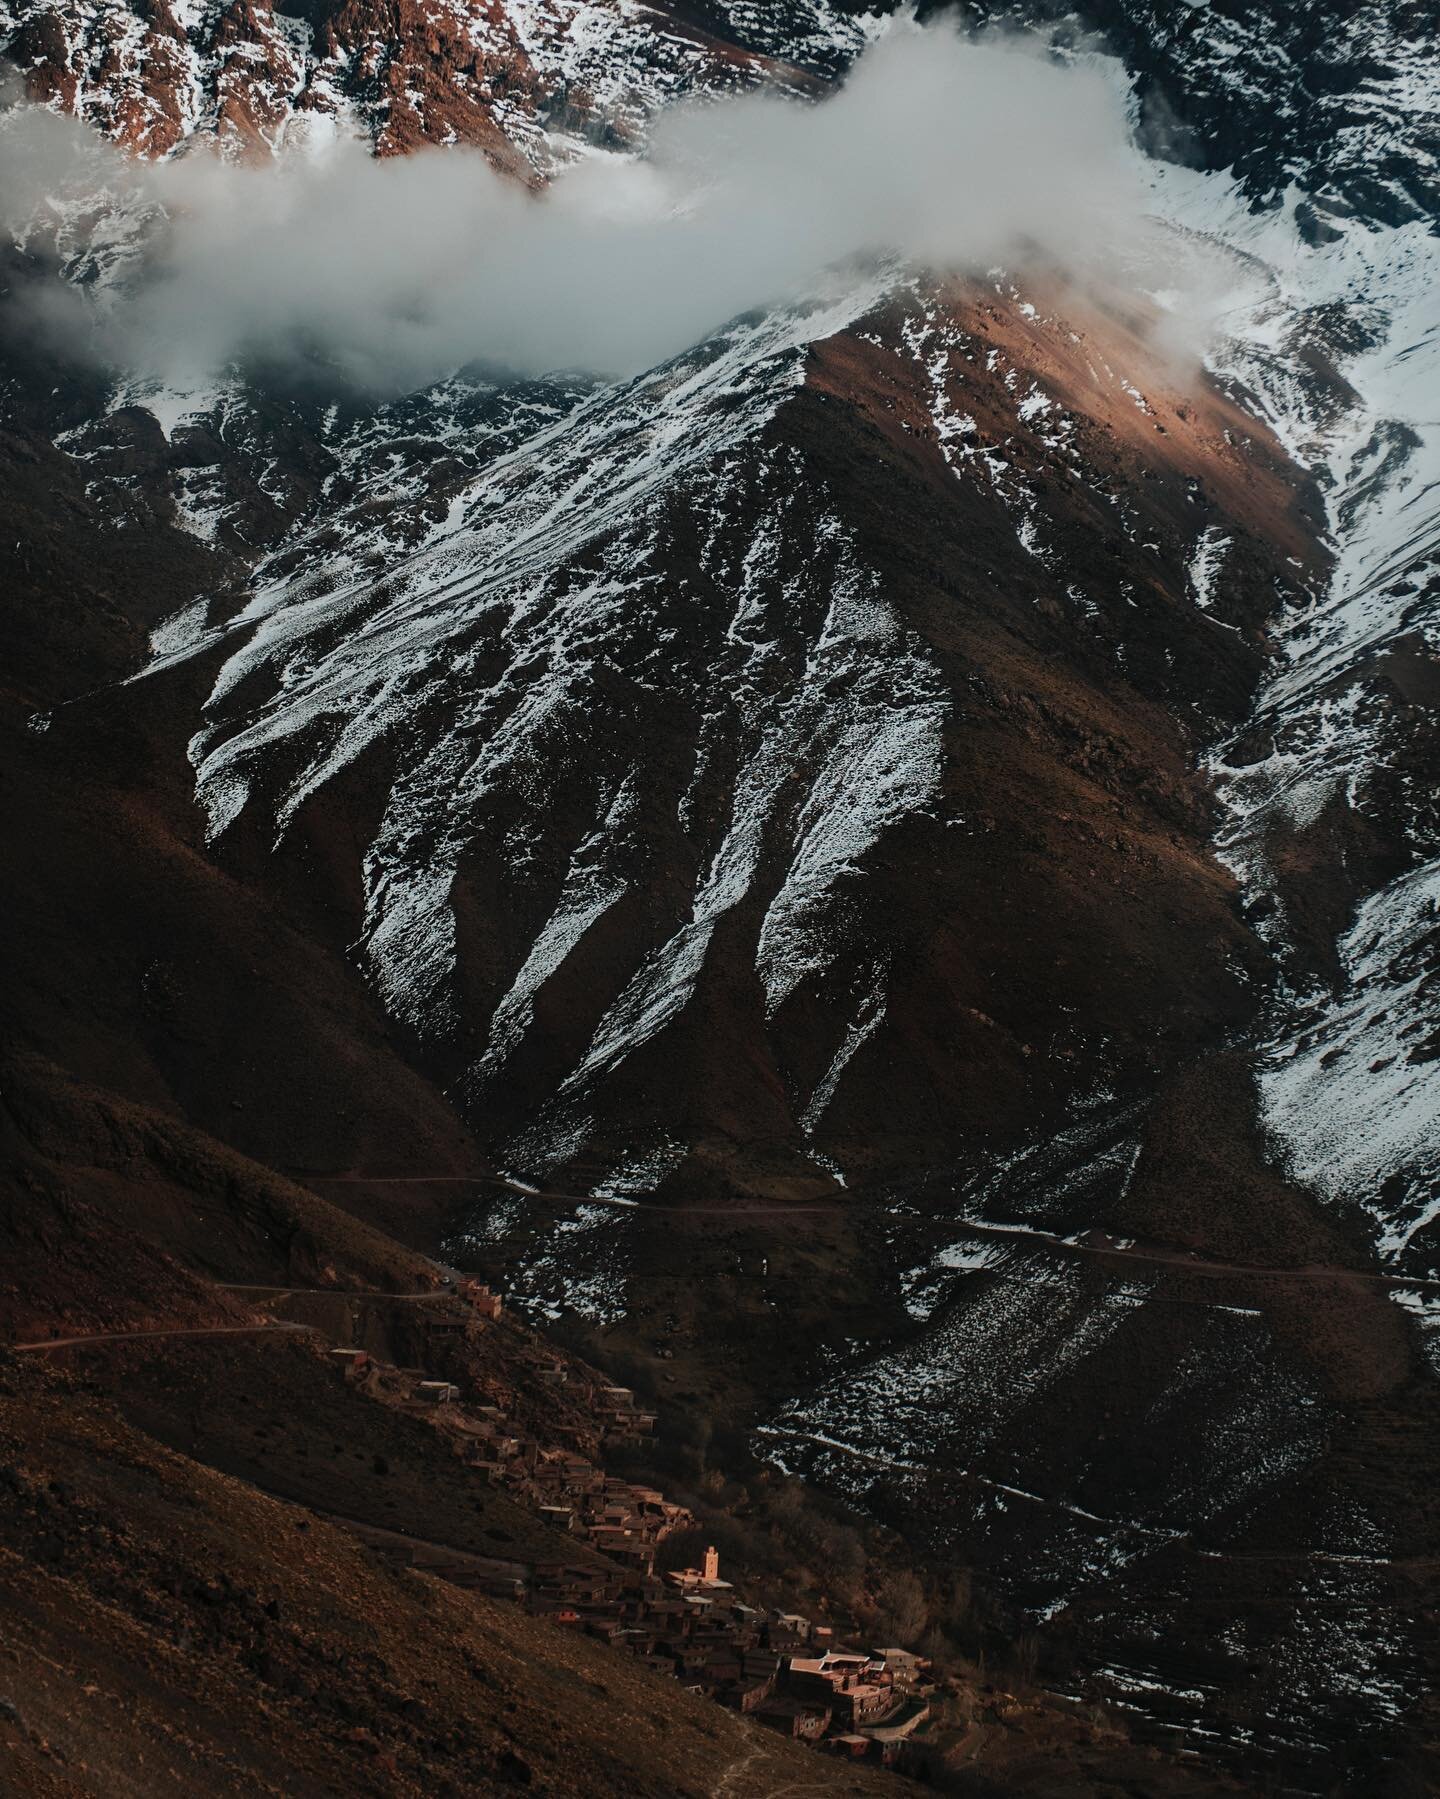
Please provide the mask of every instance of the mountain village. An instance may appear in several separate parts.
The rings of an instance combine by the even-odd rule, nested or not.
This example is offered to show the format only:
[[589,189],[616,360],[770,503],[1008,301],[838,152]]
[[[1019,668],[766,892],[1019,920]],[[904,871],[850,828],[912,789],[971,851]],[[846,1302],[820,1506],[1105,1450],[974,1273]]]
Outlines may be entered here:
[[[744,1600],[736,1583],[722,1578],[718,1551],[708,1546],[700,1567],[657,1571],[657,1555],[667,1538],[698,1525],[694,1515],[653,1487],[610,1474],[575,1445],[543,1441],[482,1393],[416,1368],[396,1368],[357,1348],[333,1348],[328,1354],[340,1377],[375,1400],[414,1415],[448,1437],[458,1458],[575,1541],[576,1557],[524,1562],[453,1552],[373,1526],[352,1525],[357,1534],[390,1561],[517,1604],[563,1628],[578,1631],[639,1658],[648,1668],[788,1736],[839,1755],[899,1767],[930,1717],[935,1686],[928,1660],[900,1647],[867,1648],[842,1638],[835,1627],[766,1603],[761,1593]],[[552,1427],[550,1436],[599,1440],[602,1451],[635,1446],[653,1433],[657,1416],[636,1405],[634,1394],[537,1347],[532,1376],[545,1387],[560,1388],[593,1419],[593,1431]],[[465,1279],[451,1289],[463,1305],[429,1322],[429,1331],[475,1343],[501,1316],[502,1300],[484,1284]]]

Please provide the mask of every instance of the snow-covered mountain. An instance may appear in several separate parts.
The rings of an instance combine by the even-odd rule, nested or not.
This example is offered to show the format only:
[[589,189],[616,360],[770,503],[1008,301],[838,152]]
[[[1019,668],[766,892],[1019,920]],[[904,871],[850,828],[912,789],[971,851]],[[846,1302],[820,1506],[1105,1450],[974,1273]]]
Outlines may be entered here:
[[0,14],[0,35],[31,96],[57,106],[146,155],[165,155],[195,136],[217,138],[237,155],[267,154],[338,132],[364,133],[382,155],[459,142],[480,146],[507,168],[544,172],[582,143],[633,148],[658,108],[693,91],[722,92],[768,79],[809,92],[818,73],[841,66],[866,42],[866,23],[829,4],[715,9],[641,4],[634,0],[455,0],[285,8],[249,4],[160,6],[137,12],[119,0],[80,5],[40,0],[9,0]]
[[[1292,183],[1299,192],[1302,227],[1323,237],[1337,215],[1390,224],[1435,217],[1440,118],[1435,87],[1433,9],[1421,0],[1362,0],[1336,8],[1297,7],[1277,0],[1102,0],[1077,9],[1045,0],[1024,0],[1021,16],[1056,23],[1062,31],[1097,32],[1135,74],[1141,133],[1157,154],[1189,164],[1233,171],[1251,197],[1274,197]],[[964,9],[970,17],[1006,22],[1018,9],[977,0]]]
[[[1426,1681],[1440,1204],[1440,820],[1435,813],[1440,583],[1436,154],[1440,83],[1426,7],[1370,0],[1335,19],[1276,4],[1100,4],[1082,19],[1126,59],[1176,264],[1201,243],[1228,279],[1205,378],[1168,357],[1156,332],[1174,298],[993,273],[979,281],[872,267],[799,304],[745,317],[637,379],[506,382],[475,368],[383,405],[263,389],[238,375],[194,394],[134,386],[59,398],[50,434],[117,538],[174,526],[209,557],[131,684],[186,743],[214,867],[329,906],[400,1041],[448,1094],[509,1186],[455,1210],[451,1253],[501,1264],[516,1297],[633,1355],[677,1361],[698,1404],[742,1423],[763,1452],[891,1518],[927,1553],[972,1566],[1074,1662],[1078,1685],[1254,1768],[1365,1779],[1403,1744]],[[211,134],[248,156],[341,130],[390,153],[458,140],[537,182],[575,156],[634,148],[668,100],[766,82],[817,95],[883,24],[880,7],[540,3],[171,12],[35,0],[3,26],[29,91],[151,155]],[[401,1157],[345,1174],[428,1178]]]

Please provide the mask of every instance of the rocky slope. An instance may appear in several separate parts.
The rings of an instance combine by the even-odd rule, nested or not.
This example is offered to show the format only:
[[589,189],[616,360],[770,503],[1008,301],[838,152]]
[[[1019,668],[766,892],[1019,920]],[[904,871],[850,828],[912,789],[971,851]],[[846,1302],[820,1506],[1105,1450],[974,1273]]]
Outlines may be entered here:
[[[431,1055],[449,1062],[494,1151],[531,1176],[586,1166],[623,1182],[709,1162],[757,1192],[821,1190],[833,1159],[851,1175],[945,1158],[972,1135],[971,1069],[1030,1121],[1052,1076],[1025,1068],[1035,1024],[1011,955],[952,944],[950,918],[994,916],[1000,885],[1024,911],[1076,857],[1117,863],[1142,912],[1172,883],[1176,909],[1230,936],[1222,888],[1158,846],[1205,842],[1205,806],[1186,769],[1190,734],[1161,704],[1214,716],[1241,693],[1271,589],[1307,553],[1303,495],[1261,444],[1239,448],[1240,414],[1160,390],[1165,374],[1131,343],[1130,371],[1155,385],[1138,403],[1111,368],[1105,321],[1094,321],[1077,350],[1062,314],[1043,319],[1017,295],[913,293],[882,306],[869,289],[822,308],[746,326],[629,387],[603,391],[503,454],[457,494],[427,542],[374,580],[300,541],[219,633],[192,618],[170,635],[156,680],[198,655],[223,655],[194,758],[213,837],[304,843],[338,807],[367,806],[362,943],[376,988]],[[1155,1054],[1137,934],[1109,902],[1099,917],[1081,889],[1055,955],[1075,1020],[1074,1078],[1127,1080]],[[1194,608],[1186,573],[1206,529],[1223,529],[1244,544],[1229,620]],[[990,843],[1024,745],[1077,810],[1029,790],[1055,836]],[[864,1073],[886,1067],[913,1105],[878,1131]],[[1195,999],[1200,1039],[1238,1006],[1221,985]],[[1156,948],[1169,977],[1192,949],[1209,983],[1216,951],[1178,938]],[[1143,560],[1132,592],[1107,592],[1110,564],[1128,542]],[[1093,981],[1095,940],[1134,971],[1104,995]],[[721,1077],[707,1053],[716,1039],[747,1044],[746,1066]],[[1074,674],[1040,673],[1061,635],[1081,645]],[[1224,648],[1184,659],[1195,687],[1170,674],[1188,637]],[[660,1110],[644,1114],[659,1052],[671,1070]],[[1077,464],[1119,490],[1103,496],[1074,478]],[[1289,512],[1294,522],[1261,542],[1258,521]],[[941,848],[979,836],[980,855]]]
[[17,1795],[347,1792],[392,1794],[534,1792],[667,1794],[759,1791],[789,1781],[857,1794],[898,1790],[893,1777],[836,1767],[678,1687],[657,1707],[658,1681],[626,1657],[526,1616],[520,1609],[376,1562],[347,1532],[163,1448],[62,1376],[8,1362],[0,1371],[0,1478],[7,1494],[0,1543],[0,1599],[8,1625],[0,1662],[0,1737],[7,1791]]
[[975,21],[1002,24],[1017,17],[1052,24],[1081,42],[1095,32],[1135,76],[1138,120],[1143,139],[1161,157],[1200,167],[1233,170],[1249,196],[1272,201],[1293,184],[1301,204],[1301,227],[1321,240],[1345,217],[1393,225],[1434,218],[1437,201],[1436,152],[1440,131],[1433,58],[1433,20],[1427,7],[1402,0],[1363,0],[1323,14],[1265,0],[1226,0],[1198,6],[1186,0],[1096,0],[1080,9],[1034,0],[1012,7],[986,0],[968,0],[962,11]]
[[[9,800],[35,853],[9,875],[28,950],[9,985],[24,1048],[320,1186],[407,1238],[503,1269],[518,1297],[685,1387],[760,1450],[906,1528],[924,1554],[976,1568],[1069,1680],[1241,1767],[1305,1787],[1425,1780],[1434,1539],[1435,898],[1434,73],[1419,8],[1359,6],[1331,29],[1285,9],[1132,5],[1088,12],[1136,73],[1143,135],[1181,159],[1235,167],[1241,190],[1175,165],[1153,176],[1175,242],[1219,245],[1232,287],[1205,375],[1157,353],[1155,301],[1028,277],[959,282],[878,270],[788,310],[748,318],[630,383],[502,382],[473,370],[383,406],[262,391],[238,377],[205,394],[107,391],[67,370],[11,371],[10,481],[21,502],[12,716],[42,715],[18,740]],[[383,152],[464,140],[529,180],[594,147],[624,148],[669,97],[770,79],[809,92],[856,52],[875,19],[844,7],[519,5],[165,15],[37,4],[6,28],[28,88],[151,154],[211,133],[248,156],[316,132],[360,130]],[[98,918],[84,872],[104,865],[110,892]],[[144,680],[63,703],[144,663]]]
[[[0,14],[0,33],[31,97],[62,108],[144,155],[165,155],[193,136],[218,139],[232,155],[263,155],[340,132],[363,131],[382,155],[459,142],[479,146],[509,171],[542,173],[582,144],[633,146],[658,107],[693,90],[718,91],[772,79],[804,92],[815,84],[807,66],[832,64],[864,42],[864,29],[830,6],[800,7],[789,22],[751,20],[741,42],[727,17],[707,21],[701,8],[555,0],[371,6],[360,0],[293,11],[251,4],[134,10],[123,4],[75,6],[20,0]],[[775,53],[746,47],[757,39]],[[732,9],[767,14],[785,9]]]

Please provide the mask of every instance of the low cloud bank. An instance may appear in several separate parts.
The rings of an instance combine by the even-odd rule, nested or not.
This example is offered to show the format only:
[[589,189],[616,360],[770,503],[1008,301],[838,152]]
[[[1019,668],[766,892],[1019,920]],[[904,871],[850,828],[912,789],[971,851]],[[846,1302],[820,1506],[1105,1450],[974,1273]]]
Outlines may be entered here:
[[[376,162],[362,145],[341,141],[257,167],[235,166],[199,150],[158,165],[135,165],[68,122],[27,108],[8,113],[0,130],[0,212],[13,227],[48,211],[61,217],[70,254],[114,246],[117,217],[149,219],[138,264],[85,303],[51,290],[47,326],[71,347],[136,374],[188,387],[235,361],[320,363],[359,385],[392,391],[417,386],[472,360],[528,374],[569,367],[626,375],[680,351],[740,312],[803,295],[834,265],[883,254],[946,270],[982,271],[998,263],[1113,276],[1120,260],[1141,269],[1164,254],[1147,222],[1143,160],[1131,143],[1124,82],[1101,60],[1066,67],[1021,41],[969,42],[950,30],[899,25],[868,51],[836,94],[815,105],[764,93],[678,108],[658,120],[643,160],[598,155],[567,170],[540,196],[494,174],[479,154],[457,148]],[[103,185],[114,205],[98,212],[77,199]]]

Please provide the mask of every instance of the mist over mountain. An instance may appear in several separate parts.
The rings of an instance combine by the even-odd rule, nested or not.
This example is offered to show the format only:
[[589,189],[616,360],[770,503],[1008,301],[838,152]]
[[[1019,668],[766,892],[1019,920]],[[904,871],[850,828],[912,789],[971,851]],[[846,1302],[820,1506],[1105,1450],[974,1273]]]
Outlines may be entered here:
[[[1123,70],[1096,57],[1061,66],[1038,39],[965,40],[954,28],[899,25],[872,45],[823,103],[764,93],[686,103],[661,115],[640,158],[592,154],[560,170],[539,194],[496,172],[480,151],[463,146],[377,160],[355,139],[324,140],[280,158],[241,162],[206,152],[140,165],[46,111],[17,109],[0,132],[0,171],[14,228],[43,235],[46,211],[102,190],[122,217],[145,218],[138,271],[96,311],[67,286],[44,296],[60,342],[141,375],[192,386],[237,360],[324,362],[368,388],[404,392],[469,361],[533,375],[567,367],[627,376],[676,354],[743,311],[802,298],[837,267],[879,257],[975,275],[997,264],[1064,272],[1079,283],[1122,265],[1140,286],[1161,286],[1174,251],[1149,220],[1141,158],[1131,145]],[[114,212],[91,228],[114,234]]]

